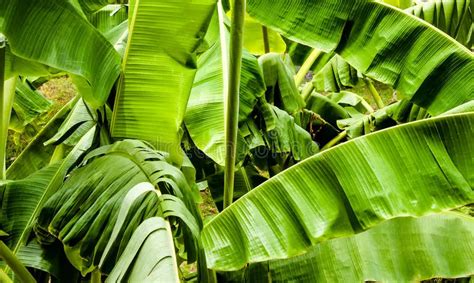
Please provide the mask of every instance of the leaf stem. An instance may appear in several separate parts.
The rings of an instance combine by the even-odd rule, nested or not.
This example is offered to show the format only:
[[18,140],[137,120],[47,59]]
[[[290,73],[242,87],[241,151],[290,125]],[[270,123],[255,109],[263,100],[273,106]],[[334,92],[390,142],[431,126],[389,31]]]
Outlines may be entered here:
[[12,279],[7,275],[3,269],[0,269],[0,282],[9,283],[13,283]]
[[36,282],[36,281],[26,268],[12,252],[4,243],[3,241],[0,241],[0,257],[3,258],[6,263],[17,276],[20,281],[25,283]]
[[365,77],[364,76],[364,80],[372,96],[373,97],[378,108],[381,109],[385,107],[385,106],[380,96],[372,82],[369,78]]
[[316,60],[320,55],[322,52],[318,49],[315,48],[310,54],[301,67],[295,77],[295,83],[297,87],[302,83],[306,75]]
[[238,126],[239,104],[239,98],[240,78],[242,59],[243,27],[245,12],[246,0],[234,0],[230,35],[229,66],[229,75],[228,79],[229,83],[227,92],[225,125],[226,131],[225,141],[226,147],[226,154],[224,180],[224,208],[228,207],[233,202],[234,180],[234,171],[235,167]]
[[338,143],[347,136],[347,132],[345,129],[343,132],[339,133],[336,137],[331,140],[325,145],[323,147],[321,150],[325,150],[330,148],[337,144]]
[[99,283],[103,282],[101,280],[101,273],[99,269],[97,268],[92,272],[91,277],[91,283]]
[[312,82],[310,82],[306,84],[307,85],[303,88],[301,96],[306,103],[309,98],[314,89],[314,86]]
[[6,81],[6,68],[5,64],[6,60],[6,39],[2,36],[0,36],[0,112],[0,176],[0,180],[6,180],[6,152],[8,133],[9,124],[11,112],[13,105],[13,100],[15,92],[16,75]]
[[262,32],[263,36],[264,50],[265,53],[269,53],[270,52],[270,48],[268,35],[268,31],[267,27],[262,25]]

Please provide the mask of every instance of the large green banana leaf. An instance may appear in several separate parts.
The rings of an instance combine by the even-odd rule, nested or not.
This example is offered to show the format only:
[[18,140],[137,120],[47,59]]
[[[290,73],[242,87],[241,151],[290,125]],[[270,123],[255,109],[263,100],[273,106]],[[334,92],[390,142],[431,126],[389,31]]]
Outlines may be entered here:
[[473,31],[472,0],[442,0],[440,1],[434,1],[422,2],[406,10],[406,12],[412,14],[437,27],[464,45],[468,48],[471,48],[474,42]]
[[474,145],[471,141],[474,131],[474,112],[423,120],[395,127],[356,139],[322,152],[294,166],[257,187],[209,222],[203,230],[202,236],[209,267],[219,270],[236,270],[251,262],[257,262],[294,256],[304,253],[309,247],[327,239],[348,236],[367,230],[388,219],[403,216],[420,216],[461,206],[474,201],[474,172]]
[[[209,49],[199,56],[198,63],[198,68],[189,100],[186,110],[185,123],[188,131],[195,145],[214,161],[218,164],[223,166],[225,159],[225,148],[224,109],[224,74],[222,56],[223,49],[228,45],[229,32],[223,22],[220,26],[218,14],[216,12],[213,17],[206,37],[211,45]],[[265,86],[257,59],[252,55],[248,51],[244,50],[242,60],[239,112],[239,122],[244,122],[249,116],[257,103],[258,99],[262,97],[265,90]],[[223,45],[221,39],[216,35],[221,31],[226,41]],[[228,49],[223,51],[228,53]]]
[[[416,282],[432,278],[457,278],[469,276],[474,273],[474,244],[472,240],[474,236],[474,219],[465,215],[454,213],[445,213],[426,216],[419,218],[402,217],[387,221],[370,230],[352,237],[331,240],[318,244],[309,250],[306,254],[283,260],[277,260],[248,267],[243,275],[251,282],[362,282],[366,281],[389,282]],[[263,268],[259,281],[254,280],[255,275],[250,273],[257,268]]]
[[0,5],[0,17],[4,22],[0,21],[0,31],[7,37],[12,53],[20,57],[66,71],[73,75],[75,82],[84,98],[95,107],[100,106],[104,104],[120,71],[120,56],[107,41],[84,17],[70,1],[62,0],[55,1],[43,0],[1,0]]
[[[167,154],[157,152],[143,142],[131,140],[126,140],[97,149],[86,156],[82,167],[73,171],[59,191],[51,197],[41,210],[35,230],[42,243],[47,244],[57,238],[63,243],[66,254],[73,265],[85,275],[99,266],[102,272],[109,273],[126,247],[135,230],[145,219],[156,216],[173,217],[176,236],[183,238],[189,263],[199,257],[200,271],[205,270],[205,262],[201,253],[198,236],[202,225],[196,203],[197,193],[180,170],[166,162]],[[148,181],[152,189],[142,190],[137,184]],[[146,194],[158,190],[160,194]]]
[[[406,12],[424,20],[437,27],[464,45],[469,48],[472,43],[472,12],[469,7],[470,0],[446,0],[444,1],[438,1],[422,2],[417,5],[412,7],[412,1],[383,1],[389,4],[401,8],[408,8]],[[336,55],[321,69],[317,71],[314,77],[313,83],[317,91],[323,91],[338,92],[341,88],[354,87],[358,80],[357,71],[340,57]]]
[[114,109],[111,131],[114,137],[135,138],[146,140],[155,144],[161,149],[171,153],[179,163],[181,128],[189,96],[196,70],[196,55],[197,49],[201,43],[215,7],[215,0],[183,1],[171,1],[143,0],[130,2],[129,23],[129,37],[123,61],[123,75],[120,81]]
[[427,109],[430,114],[439,114],[474,98],[474,82],[471,78],[474,71],[474,57],[470,51],[443,33],[419,19],[381,3],[367,0],[315,0],[293,1],[279,0],[273,1],[249,0],[247,10],[251,16],[293,40],[322,50],[326,52],[334,51],[350,64],[366,75],[393,86],[402,94],[418,105]]

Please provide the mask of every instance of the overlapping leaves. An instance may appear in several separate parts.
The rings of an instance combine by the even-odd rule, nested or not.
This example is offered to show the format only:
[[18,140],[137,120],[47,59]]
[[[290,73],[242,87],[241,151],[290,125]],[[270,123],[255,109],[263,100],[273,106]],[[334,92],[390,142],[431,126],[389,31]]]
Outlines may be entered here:
[[424,120],[396,127],[357,139],[323,152],[296,165],[257,187],[209,222],[203,231],[203,241],[210,267],[220,270],[233,270],[241,268],[247,263],[290,257],[303,253],[311,246],[329,238],[348,236],[372,228],[384,220],[407,215],[417,216],[445,210],[470,203],[474,200],[473,187],[473,144],[469,141],[474,133],[474,113],[469,113]]

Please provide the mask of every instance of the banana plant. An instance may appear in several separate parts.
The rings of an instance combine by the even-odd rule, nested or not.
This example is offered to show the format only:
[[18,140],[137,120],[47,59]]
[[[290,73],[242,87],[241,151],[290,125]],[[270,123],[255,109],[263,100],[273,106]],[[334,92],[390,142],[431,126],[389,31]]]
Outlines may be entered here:
[[[441,1],[412,7],[407,13],[377,1],[363,0],[348,1],[339,0],[285,1],[281,0],[213,1],[89,0],[65,1],[0,0],[0,32],[6,36],[2,73],[5,87],[21,76],[44,76],[53,69],[69,73],[81,94],[63,108],[7,170],[0,187],[0,236],[19,263],[62,281],[73,282],[86,278],[92,282],[185,281],[190,278],[181,273],[181,262],[196,263],[196,276],[199,282],[212,282],[218,278],[233,281],[306,281],[419,280],[437,277],[460,277],[472,275],[472,218],[448,211],[474,202],[472,187],[473,83],[469,76],[474,70],[473,55],[467,48],[472,37],[468,28],[470,1]],[[358,95],[341,89],[354,86],[361,75],[369,84],[371,78],[394,87],[405,99],[376,111]],[[195,179],[205,179],[223,211],[204,225],[197,204],[200,200]],[[297,74],[289,56],[268,51],[283,52],[282,35],[293,51],[291,41],[309,46],[310,57]],[[323,95],[299,88],[309,69],[325,70],[316,75],[317,88],[335,87],[338,93]],[[2,135],[6,134],[12,101],[2,99]],[[0,263],[0,278],[5,279],[17,270]],[[441,31],[408,13],[414,14],[441,26]],[[386,1],[403,9],[411,1]],[[391,250],[375,242],[391,242]],[[370,263],[377,259],[380,263],[375,269]],[[421,259],[413,254],[428,255]]]
[[[283,260],[277,260],[261,263],[251,264],[242,271],[225,273],[224,278],[229,281],[272,282],[286,282],[290,281],[305,282],[359,282],[368,280],[375,281],[423,281],[441,275],[445,278],[467,277],[471,274],[472,246],[469,239],[473,236],[473,227],[472,218],[458,213],[442,213],[418,218],[404,217],[389,220],[374,228],[353,237],[334,239],[317,244],[306,253],[302,255]],[[450,257],[455,264],[446,266],[444,261],[445,257]]]
[[[369,1],[356,1],[352,3],[340,1],[309,1],[293,2],[277,1],[271,5],[267,1],[249,0],[248,11],[251,16],[291,39],[319,49],[325,52],[335,51],[345,60],[359,71],[384,83],[391,85],[405,97],[422,107],[426,108],[430,114],[439,114],[473,99],[472,91],[474,82],[468,79],[474,68],[473,55],[469,50],[455,42],[446,35],[423,21],[407,15],[401,11],[377,2]],[[314,29],[313,26],[324,26],[327,21],[335,24],[329,29]],[[450,76],[441,75],[445,69],[450,69]],[[425,46],[437,46],[437,48],[430,49]],[[451,93],[458,93],[454,97]],[[424,61],[423,65],[417,64]]]
[[[272,260],[300,255],[314,245],[332,238],[346,237],[371,229],[383,221],[402,216],[411,216],[415,217],[446,210],[471,203],[474,199],[471,169],[473,165],[472,144],[468,141],[473,134],[474,113],[467,113],[428,119],[395,127],[356,139],[320,153],[292,167],[267,181],[244,196],[209,222],[205,227],[202,235],[209,266],[218,270],[228,271],[240,269],[248,263]],[[424,170],[419,169],[421,163]]]

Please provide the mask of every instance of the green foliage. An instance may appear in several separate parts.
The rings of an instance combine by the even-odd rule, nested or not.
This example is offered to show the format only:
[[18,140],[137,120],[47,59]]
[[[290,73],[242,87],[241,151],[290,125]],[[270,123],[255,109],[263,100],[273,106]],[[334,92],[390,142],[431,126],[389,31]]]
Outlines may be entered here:
[[[360,0],[353,1],[313,0],[290,2],[281,0],[272,2],[266,1],[248,0],[248,11],[251,16],[280,32],[289,38],[327,52],[334,51],[359,71],[384,83],[391,85],[411,101],[428,110],[429,114],[438,114],[473,99],[474,82],[470,78],[474,68],[473,55],[469,50],[459,45],[446,35],[423,22],[407,15],[401,11],[376,2]],[[326,28],[315,29],[315,25]],[[450,70],[447,76],[445,70]]]
[[[436,277],[464,277],[473,274],[473,226],[469,203],[473,203],[473,105],[472,4],[471,0],[406,1],[344,0],[238,0],[159,1],[145,0],[0,0],[0,33],[6,36],[0,49],[1,99],[0,162],[4,162],[7,128],[14,129],[31,141],[10,166],[0,181],[0,236],[5,245],[0,252],[13,269],[0,262],[0,281],[19,280],[13,273],[25,265],[38,282],[126,282],[190,281],[275,282],[417,281]],[[71,77],[81,96],[56,94],[58,81],[50,79],[66,75]],[[196,181],[200,189],[213,194],[202,205]],[[203,227],[199,207],[210,216]],[[222,212],[215,216],[214,202]],[[229,157],[236,146],[236,160]],[[444,211],[454,209],[466,215]]]
[[[473,133],[474,113],[425,120],[396,127],[357,139],[316,155],[272,178],[241,198],[230,208],[225,210],[206,225],[202,235],[209,266],[218,270],[236,270],[248,263],[295,256],[307,251],[309,247],[327,239],[352,235],[367,230],[388,219],[407,215],[420,216],[453,208],[471,203],[474,199],[473,190],[473,145],[469,141]],[[247,220],[250,214],[253,220]]]
[[113,137],[143,139],[157,145],[161,149],[170,152],[177,163],[181,161],[179,145],[182,133],[180,128],[183,120],[191,88],[196,71],[195,55],[205,33],[214,9],[215,0],[202,0],[191,3],[173,1],[171,5],[166,1],[144,0],[146,1],[131,1],[129,17],[129,32],[128,41],[123,61],[123,74],[119,83],[117,96],[115,101],[111,132]]

